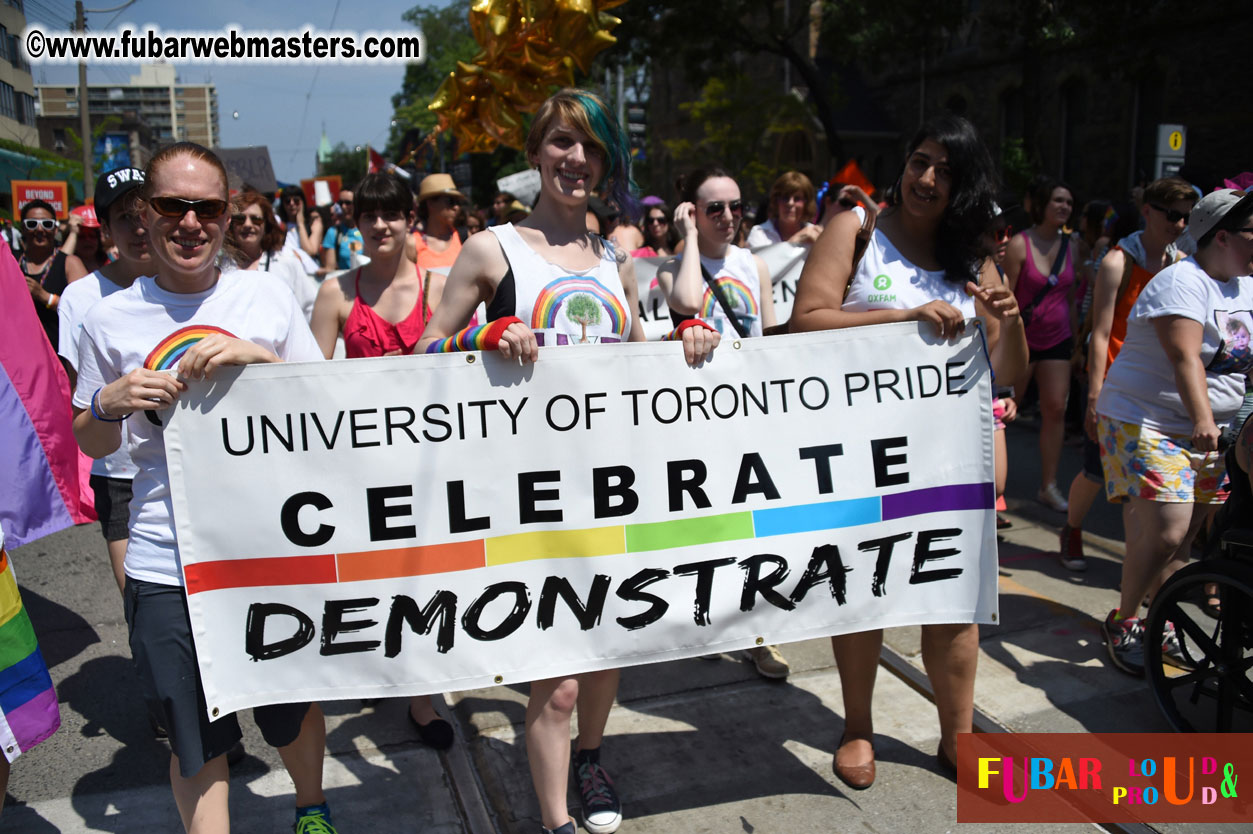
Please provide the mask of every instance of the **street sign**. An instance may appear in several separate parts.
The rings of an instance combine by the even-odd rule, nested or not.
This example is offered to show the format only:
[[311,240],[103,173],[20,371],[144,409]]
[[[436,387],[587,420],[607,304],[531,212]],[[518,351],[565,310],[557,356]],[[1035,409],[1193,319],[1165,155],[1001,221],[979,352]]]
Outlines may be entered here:
[[1186,126],[1181,124],[1159,124],[1158,128],[1155,167],[1155,178],[1159,178],[1176,175],[1183,166],[1186,156]]

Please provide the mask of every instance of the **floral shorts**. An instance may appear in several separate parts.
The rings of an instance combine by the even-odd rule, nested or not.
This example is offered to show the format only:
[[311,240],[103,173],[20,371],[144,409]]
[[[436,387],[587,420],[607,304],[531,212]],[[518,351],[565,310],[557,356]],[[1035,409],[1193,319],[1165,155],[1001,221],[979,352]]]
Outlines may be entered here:
[[1228,497],[1228,482],[1222,453],[1199,453],[1194,450],[1190,437],[1164,434],[1147,427],[1115,420],[1101,415],[1099,419],[1098,432],[1107,499],[1112,502],[1121,502],[1132,496],[1164,503],[1222,504]]

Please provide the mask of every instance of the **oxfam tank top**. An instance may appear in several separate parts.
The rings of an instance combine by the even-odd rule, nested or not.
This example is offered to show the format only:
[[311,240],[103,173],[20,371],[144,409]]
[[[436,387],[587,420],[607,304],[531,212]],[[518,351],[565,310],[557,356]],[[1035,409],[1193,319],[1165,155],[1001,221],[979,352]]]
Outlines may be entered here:
[[[762,328],[760,308],[761,290],[759,275],[754,257],[748,249],[730,245],[723,260],[700,256],[702,267],[714,280],[748,336],[762,336]],[[699,317],[715,328],[722,336],[735,337],[737,332],[727,319],[722,306],[714,296],[710,288],[706,284]]]
[[631,325],[631,315],[619,273],[612,242],[603,240],[603,253],[598,265],[586,271],[573,273],[544,259],[523,240],[512,224],[501,224],[488,229],[497,239],[509,265],[509,271],[501,282],[487,314],[490,320],[513,314],[531,327],[540,346],[594,343],[614,343],[627,341]]
[[892,309],[913,309],[934,300],[942,300],[956,307],[967,319],[976,316],[974,300],[964,292],[964,282],[947,281],[944,271],[923,270],[905,259],[882,231],[876,228],[851,280],[842,309],[855,312]]

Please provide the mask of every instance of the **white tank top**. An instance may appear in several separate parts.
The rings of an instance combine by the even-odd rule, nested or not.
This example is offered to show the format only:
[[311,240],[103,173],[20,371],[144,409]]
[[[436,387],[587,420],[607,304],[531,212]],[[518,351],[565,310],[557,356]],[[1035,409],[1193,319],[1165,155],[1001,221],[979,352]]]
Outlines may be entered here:
[[631,315],[619,273],[612,242],[603,240],[603,253],[599,265],[581,273],[574,273],[543,258],[522,239],[512,224],[501,224],[487,229],[495,235],[510,266],[513,280],[514,315],[530,326],[540,346],[591,343],[614,343],[628,341],[631,324]]
[[842,309],[855,312],[891,309],[913,309],[934,300],[942,300],[956,307],[967,319],[976,316],[974,300],[964,291],[964,284],[946,280],[944,272],[921,269],[905,259],[887,237],[876,227],[850,284]]
[[[701,264],[718,286],[748,336],[762,336],[762,328],[760,307],[761,295],[760,279],[755,260],[750,251],[730,244],[724,259],[714,259],[700,256]],[[722,336],[735,337],[737,333],[726,317],[722,306],[714,296],[710,288],[706,284],[700,314],[700,318],[715,328]]]

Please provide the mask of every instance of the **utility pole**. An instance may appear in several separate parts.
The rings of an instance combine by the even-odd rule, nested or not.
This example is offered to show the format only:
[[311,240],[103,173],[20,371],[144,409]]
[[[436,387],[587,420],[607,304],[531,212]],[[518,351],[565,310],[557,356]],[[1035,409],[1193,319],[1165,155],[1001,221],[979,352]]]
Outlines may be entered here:
[[[87,71],[85,61],[80,61],[78,71],[78,89],[80,120],[80,132],[82,140],[82,151],[84,202],[89,195],[94,182],[92,166],[94,151],[88,105]],[[86,33],[84,8],[81,0],[75,0],[76,14],[75,28],[81,35]]]

